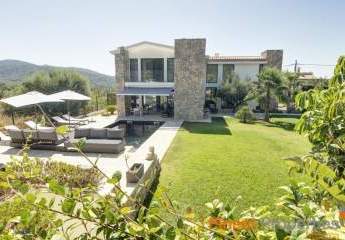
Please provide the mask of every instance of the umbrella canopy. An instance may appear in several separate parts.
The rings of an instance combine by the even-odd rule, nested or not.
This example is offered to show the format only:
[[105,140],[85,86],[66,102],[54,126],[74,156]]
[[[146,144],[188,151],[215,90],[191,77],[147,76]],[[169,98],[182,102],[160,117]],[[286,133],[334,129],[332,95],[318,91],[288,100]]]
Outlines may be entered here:
[[54,98],[57,99],[61,100],[76,101],[89,101],[90,99],[90,97],[83,95],[79,93],[75,92],[71,90],[66,90],[61,92],[60,92],[49,95],[49,96]]
[[17,108],[24,107],[32,105],[36,105],[44,103],[63,102],[62,100],[55,98],[52,97],[36,91],[32,91],[27,93],[16,96],[10,97],[5,99],[1,99],[0,102],[2,102],[12,106],[13,107]]

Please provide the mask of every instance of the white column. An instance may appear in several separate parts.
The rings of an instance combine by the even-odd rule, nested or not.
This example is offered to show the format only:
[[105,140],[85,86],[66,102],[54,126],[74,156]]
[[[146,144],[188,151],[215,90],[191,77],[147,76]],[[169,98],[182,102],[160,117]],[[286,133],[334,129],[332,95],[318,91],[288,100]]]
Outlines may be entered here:
[[164,58],[164,82],[167,82],[167,58]]
[[220,85],[222,83],[223,79],[223,64],[218,64],[218,74],[217,85]]
[[141,58],[138,58],[138,81],[141,82],[142,81],[141,76]]

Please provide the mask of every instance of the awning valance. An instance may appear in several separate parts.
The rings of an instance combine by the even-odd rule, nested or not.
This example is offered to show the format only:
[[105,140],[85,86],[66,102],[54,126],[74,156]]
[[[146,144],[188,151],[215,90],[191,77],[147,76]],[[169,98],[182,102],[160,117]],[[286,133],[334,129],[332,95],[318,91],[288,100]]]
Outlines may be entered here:
[[125,87],[124,90],[118,93],[117,94],[117,95],[130,96],[134,96],[138,95],[145,96],[169,96],[175,91],[173,90],[175,89],[166,87],[162,88],[148,88],[130,87]]

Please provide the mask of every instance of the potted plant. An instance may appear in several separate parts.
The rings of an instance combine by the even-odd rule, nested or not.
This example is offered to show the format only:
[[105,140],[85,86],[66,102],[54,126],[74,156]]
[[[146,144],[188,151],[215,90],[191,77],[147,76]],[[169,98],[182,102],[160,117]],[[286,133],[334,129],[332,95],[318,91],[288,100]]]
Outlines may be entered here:
[[144,171],[144,165],[141,163],[134,163],[129,169],[126,173],[127,184],[128,183],[137,183],[143,175]]

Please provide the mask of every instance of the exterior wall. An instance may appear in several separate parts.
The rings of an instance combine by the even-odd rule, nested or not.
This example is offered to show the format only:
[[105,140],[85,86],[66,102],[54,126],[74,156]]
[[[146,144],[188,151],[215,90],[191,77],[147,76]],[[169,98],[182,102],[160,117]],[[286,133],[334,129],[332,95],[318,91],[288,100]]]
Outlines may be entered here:
[[198,120],[203,118],[203,110],[205,99],[206,73],[206,65],[207,61],[205,53],[206,43],[206,39],[176,39],[175,42],[175,106],[174,104],[175,112],[175,119],[180,119],[188,121]]
[[256,81],[257,79],[257,75],[259,72],[259,64],[235,64],[235,68],[234,70],[235,74],[237,74],[241,80],[245,80],[249,79],[253,81]]
[[[119,92],[123,90],[125,86],[125,81],[129,81],[129,59],[128,52],[125,47],[119,47],[115,54],[115,68],[116,72],[115,76],[116,84],[116,91]],[[125,96],[121,96],[117,95],[117,107],[118,115],[121,116],[125,116],[125,110],[126,112],[125,105]]]
[[275,67],[280,70],[282,69],[283,54],[283,50],[266,50],[260,55],[265,58],[266,58],[267,62],[267,66],[271,67]]

